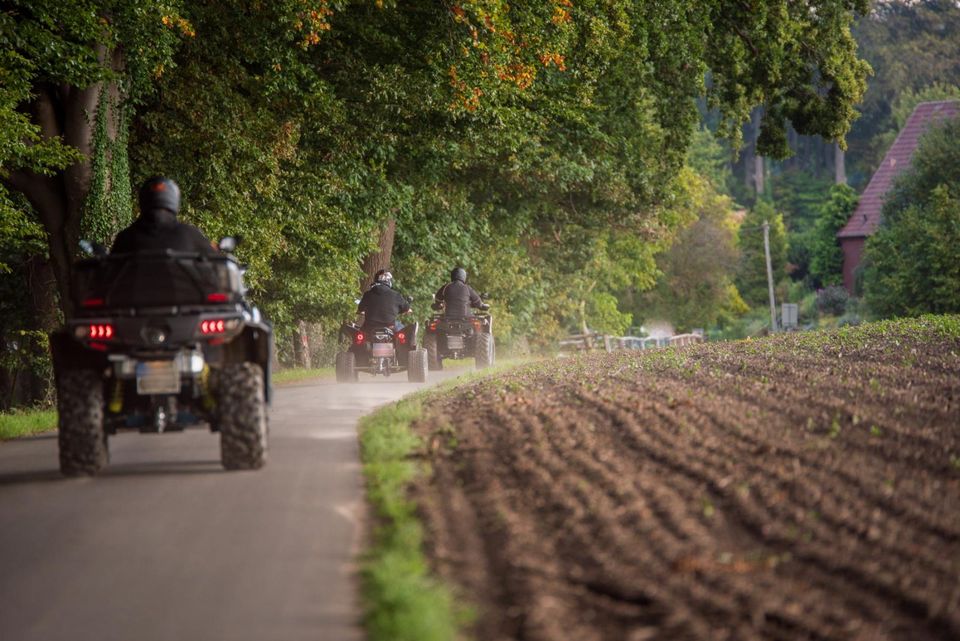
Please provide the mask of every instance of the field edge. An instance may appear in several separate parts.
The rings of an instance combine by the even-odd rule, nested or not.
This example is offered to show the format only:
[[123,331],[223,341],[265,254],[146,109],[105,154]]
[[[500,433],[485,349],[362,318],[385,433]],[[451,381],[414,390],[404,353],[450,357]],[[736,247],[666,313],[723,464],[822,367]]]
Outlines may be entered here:
[[373,509],[372,529],[368,534],[369,545],[360,560],[361,594],[364,626],[371,641],[450,641],[461,638],[463,630],[473,618],[472,612],[454,599],[454,589],[435,577],[423,550],[424,528],[417,514],[417,505],[408,497],[408,489],[415,480],[429,472],[416,458],[422,443],[411,429],[411,424],[423,415],[423,397],[433,391],[413,395],[363,418],[359,423],[360,455],[368,502]]

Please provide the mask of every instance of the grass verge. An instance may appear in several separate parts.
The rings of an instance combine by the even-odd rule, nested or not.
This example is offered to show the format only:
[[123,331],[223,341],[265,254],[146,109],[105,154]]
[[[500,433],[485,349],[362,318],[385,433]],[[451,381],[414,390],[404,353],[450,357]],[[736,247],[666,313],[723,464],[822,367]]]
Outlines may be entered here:
[[283,384],[321,378],[332,378],[334,375],[334,367],[325,367],[323,368],[313,368],[309,369],[303,368],[295,368],[276,371],[272,372],[272,382],[278,384]]
[[366,629],[371,641],[451,641],[457,638],[457,632],[469,619],[469,613],[457,604],[450,589],[432,577],[423,550],[423,529],[416,515],[416,506],[407,496],[408,485],[425,470],[412,456],[422,444],[410,429],[411,423],[422,414],[423,393],[412,396],[362,419],[360,426],[360,444],[368,497],[376,516],[372,545],[362,562],[362,579]]
[[47,410],[19,410],[7,413],[0,413],[0,440],[6,440],[39,433],[55,429],[57,425],[57,412],[52,409]]
[[359,424],[361,456],[369,501],[375,511],[375,524],[372,543],[361,562],[361,570],[366,630],[371,641],[453,641],[464,637],[462,632],[474,617],[470,608],[456,601],[453,590],[433,576],[423,551],[424,530],[416,514],[416,505],[409,497],[408,488],[413,481],[428,472],[428,466],[415,457],[423,444],[411,429],[411,424],[423,414],[424,401],[429,397],[446,393],[463,383],[494,374],[526,362],[530,359],[514,359],[486,370],[470,372],[443,382],[439,386],[413,394],[362,419]]

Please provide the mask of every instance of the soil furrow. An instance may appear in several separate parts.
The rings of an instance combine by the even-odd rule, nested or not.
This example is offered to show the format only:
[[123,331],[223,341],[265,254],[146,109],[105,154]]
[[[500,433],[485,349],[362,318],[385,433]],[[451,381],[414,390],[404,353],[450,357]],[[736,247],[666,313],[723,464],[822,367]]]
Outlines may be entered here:
[[415,489],[428,533],[427,549],[440,574],[458,584],[480,613],[473,631],[477,639],[637,641],[648,640],[947,640],[960,635],[960,317],[872,325],[828,334],[801,334],[744,342],[575,358],[530,365],[497,378],[482,380],[427,402],[427,417],[417,424],[434,475]]

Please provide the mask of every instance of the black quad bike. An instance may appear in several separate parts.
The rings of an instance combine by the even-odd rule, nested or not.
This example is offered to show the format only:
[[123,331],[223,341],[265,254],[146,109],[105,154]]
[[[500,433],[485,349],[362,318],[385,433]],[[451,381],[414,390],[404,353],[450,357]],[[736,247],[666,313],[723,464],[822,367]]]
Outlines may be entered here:
[[336,378],[338,382],[352,382],[358,380],[358,371],[388,377],[392,374],[406,370],[409,382],[426,382],[428,368],[426,350],[417,348],[416,341],[419,325],[416,321],[397,330],[388,327],[372,330],[366,330],[356,323],[350,322],[341,326],[341,335],[349,343],[349,347],[336,355]]
[[429,321],[423,343],[427,353],[428,366],[431,371],[443,369],[443,359],[457,359],[474,357],[477,369],[488,367],[494,364],[495,356],[495,343],[492,331],[493,317],[486,311],[489,307],[485,305],[485,309],[468,318],[449,318],[441,313],[433,315]]
[[[74,287],[75,316],[50,336],[58,399],[60,468],[65,475],[95,475],[108,461],[108,436],[123,430],[162,433],[205,423],[220,436],[222,465],[227,469],[257,469],[266,461],[273,333],[270,324],[244,299],[243,270],[231,255],[211,257],[189,252],[163,251],[108,256],[101,250],[99,255],[77,262]],[[233,251],[234,239],[223,239],[221,249]]]

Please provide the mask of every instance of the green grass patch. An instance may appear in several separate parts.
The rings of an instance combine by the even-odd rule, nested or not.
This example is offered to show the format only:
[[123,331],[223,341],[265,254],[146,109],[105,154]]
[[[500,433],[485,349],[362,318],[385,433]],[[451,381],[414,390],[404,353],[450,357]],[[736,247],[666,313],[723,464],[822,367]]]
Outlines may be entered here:
[[416,514],[416,505],[409,497],[408,489],[414,480],[429,472],[427,464],[415,456],[424,445],[411,429],[411,424],[422,415],[424,399],[450,392],[459,385],[495,374],[529,361],[516,359],[479,371],[468,372],[432,388],[413,394],[362,419],[359,426],[361,452],[368,498],[376,514],[372,544],[361,563],[366,630],[371,641],[452,641],[463,638],[463,630],[474,617],[471,609],[456,600],[453,589],[432,576],[429,564],[423,552],[424,529]]
[[367,632],[371,641],[452,641],[458,637],[458,630],[469,621],[470,615],[466,608],[458,605],[450,589],[431,576],[428,563],[423,553],[423,529],[416,515],[416,506],[407,496],[408,485],[425,470],[412,456],[422,444],[410,429],[411,422],[421,415],[423,393],[412,396],[364,418],[360,424],[360,443],[368,498],[375,510],[376,518],[372,547],[363,561],[361,570]]
[[[423,552],[424,530],[416,514],[416,505],[409,497],[409,488],[416,479],[429,473],[428,465],[416,456],[424,445],[410,427],[422,414],[425,399],[443,394],[454,393],[453,389],[468,382],[484,379],[533,360],[528,358],[515,358],[499,362],[493,367],[477,371],[469,371],[427,389],[414,393],[363,418],[359,423],[360,451],[368,498],[375,514],[372,542],[361,561],[362,593],[365,625],[370,641],[454,641],[464,638],[464,630],[474,618],[473,610],[456,599],[453,589],[432,575],[429,563]],[[466,368],[473,360],[465,359],[456,363]]]
[[325,367],[323,368],[313,368],[309,369],[303,368],[294,368],[275,371],[272,374],[272,382],[276,384],[283,384],[304,381],[304,380],[333,378],[335,373],[333,367]]
[[21,410],[5,413],[0,413],[0,440],[11,439],[44,432],[55,429],[57,425],[57,413],[54,409],[47,410]]

